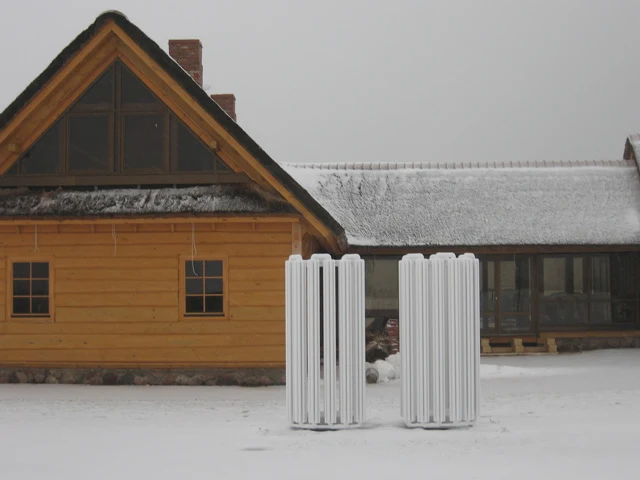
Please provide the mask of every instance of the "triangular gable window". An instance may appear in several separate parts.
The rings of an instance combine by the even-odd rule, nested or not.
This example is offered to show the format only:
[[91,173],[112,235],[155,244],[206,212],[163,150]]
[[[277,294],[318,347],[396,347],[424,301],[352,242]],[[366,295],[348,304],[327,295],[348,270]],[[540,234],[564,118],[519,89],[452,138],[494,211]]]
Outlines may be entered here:
[[[46,176],[85,175],[119,177],[112,182],[117,185],[128,175],[170,174],[178,177],[173,183],[179,183],[179,176],[189,173],[234,174],[227,165],[189,129],[121,62],[114,62],[76,102],[6,173],[4,177],[27,176],[32,178]],[[157,181],[157,177],[148,183]]]

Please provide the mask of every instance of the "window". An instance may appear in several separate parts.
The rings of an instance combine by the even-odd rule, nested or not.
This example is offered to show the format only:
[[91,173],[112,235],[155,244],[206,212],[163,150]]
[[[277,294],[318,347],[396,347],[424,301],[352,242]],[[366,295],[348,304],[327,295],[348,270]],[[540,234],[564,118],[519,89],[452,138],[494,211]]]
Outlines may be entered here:
[[396,317],[398,313],[399,272],[398,267],[399,256],[372,256],[370,257],[365,257],[365,293],[366,311],[368,316],[389,316]]
[[8,307],[12,318],[52,318],[51,289],[51,276],[50,261],[15,261],[11,262],[9,270],[10,280],[10,288],[9,293],[10,299]]
[[531,278],[530,257],[525,255],[498,255],[490,257],[479,256],[481,333],[486,334],[523,334],[528,333],[532,330],[531,301]]
[[165,126],[165,116],[161,114],[156,114],[134,115],[132,114],[123,116],[123,141],[124,147],[125,171],[141,170],[145,171],[152,170],[163,171],[165,168],[165,153],[164,142],[166,137]]
[[225,261],[221,259],[201,259],[181,258],[182,267],[181,284],[181,308],[183,317],[187,318],[196,317],[226,317],[226,310]]
[[574,326],[581,325],[604,326],[615,324],[629,324],[638,322],[639,287],[637,282],[639,257],[636,253],[543,256],[539,262],[540,321],[542,325]]
[[[61,121],[58,121],[41,137],[23,157],[22,162],[22,169],[24,174],[54,174],[60,172],[60,147],[62,143],[61,134]],[[17,164],[14,165],[17,172]]]
[[85,91],[71,108],[44,134],[32,146],[5,175],[11,177],[26,175],[32,176],[61,175],[68,174],[82,176],[108,175],[189,174],[202,172],[235,175],[218,155],[173,114],[163,102],[121,62],[115,62]]
[[172,147],[171,156],[173,160],[173,170],[180,172],[204,172],[208,171],[225,172],[230,170],[226,166],[213,151],[208,148],[194,135],[189,131],[185,125],[172,116],[171,129],[171,141]]
[[638,315],[640,298],[640,286],[639,282],[640,270],[640,258],[639,254],[622,253],[620,254],[614,254],[610,255],[611,288],[610,287],[612,304],[611,313],[611,319],[613,323],[620,324],[638,323],[639,319]]
[[490,259],[480,259],[480,300],[481,322],[481,330],[484,332],[496,330],[497,294],[495,280],[495,261]]
[[68,123],[69,133],[69,170],[78,173],[85,171],[92,172],[101,171],[108,172],[110,169],[110,159],[111,155],[109,146],[110,142],[109,133],[110,115],[74,115],[69,117]]

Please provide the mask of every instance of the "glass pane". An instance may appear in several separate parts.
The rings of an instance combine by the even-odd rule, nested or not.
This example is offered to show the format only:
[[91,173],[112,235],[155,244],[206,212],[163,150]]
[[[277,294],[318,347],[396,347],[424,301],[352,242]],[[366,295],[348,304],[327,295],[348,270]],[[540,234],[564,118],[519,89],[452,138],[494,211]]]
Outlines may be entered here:
[[13,297],[13,314],[30,314],[30,298],[19,298]]
[[207,277],[221,277],[223,273],[222,265],[222,261],[206,261],[206,272],[205,272]]
[[204,309],[204,297],[200,296],[187,296],[186,299],[185,309],[186,313],[203,313]]
[[63,122],[59,121],[41,137],[22,158],[22,172],[26,174],[47,174],[58,173],[60,169],[60,129]]
[[584,278],[584,259],[581,257],[575,257],[572,259],[573,271],[573,277],[572,288],[571,292],[575,294],[580,294],[585,293]]
[[638,286],[635,279],[636,275],[637,262],[638,258],[637,254],[613,254],[610,256],[611,270],[611,291],[614,298],[632,298],[638,296]]
[[30,278],[30,263],[26,262],[15,262],[13,265],[13,278]]
[[109,116],[71,116],[69,119],[70,137],[69,153],[70,163],[70,169],[75,171],[108,170],[109,164]]
[[46,262],[33,262],[32,265],[32,278],[45,279],[49,279],[49,264]]
[[495,270],[495,262],[492,260],[480,260],[480,307],[481,311],[492,312],[496,311]]
[[206,281],[205,285],[206,294],[223,294],[223,284],[222,279],[218,278],[210,279],[209,277]]
[[186,294],[190,295],[203,294],[203,278],[186,278]]
[[486,333],[490,333],[487,331],[491,331],[495,330],[496,326],[495,316],[484,316],[482,317],[481,326],[481,331],[485,332]]
[[636,322],[637,314],[637,308],[635,300],[634,302],[614,302],[612,306],[612,318],[613,322],[620,323],[631,323]]
[[18,174],[18,163],[20,162],[15,162],[4,174],[4,176],[12,176]]
[[554,297],[565,294],[566,286],[566,259],[562,257],[549,257],[543,258],[542,271],[542,294],[546,297]]
[[610,302],[591,302],[590,307],[590,314],[589,323],[594,324],[608,324],[612,322],[612,313],[611,306]]
[[99,105],[105,108],[111,108],[113,105],[113,67],[111,67],[89,88],[85,94],[83,94],[77,102],[78,105],[90,105],[95,106]]
[[501,304],[501,311],[506,312],[529,312],[530,306],[529,259],[526,257],[518,257],[514,260],[500,260],[500,282]]
[[399,285],[398,263],[399,257],[367,257],[365,260],[365,294],[366,310],[370,312],[372,311],[387,312],[397,312],[399,307],[398,303]]
[[174,147],[177,157],[177,171],[213,171],[215,162],[217,158],[213,151],[208,148],[192,133],[179,121],[175,120],[173,123],[177,131],[174,137],[177,143]]
[[124,117],[124,144],[125,166],[126,170],[137,169],[153,169],[164,170],[164,136],[165,130],[164,115],[128,115]]
[[562,323],[561,319],[561,315],[562,311],[559,307],[559,303],[555,302],[544,302],[539,305],[540,324],[550,325]]
[[223,161],[219,159],[216,163],[216,171],[219,173],[231,173],[232,171]]
[[588,320],[587,313],[587,301],[578,301],[572,297],[565,297],[559,300],[548,302],[541,302],[540,307],[540,321],[542,324],[561,325],[566,325],[587,324]]
[[591,258],[591,292],[593,295],[604,296],[610,296],[610,286],[611,282],[610,275],[610,264],[608,256],[595,256]]
[[500,333],[525,333],[530,331],[531,327],[531,321],[530,316],[526,315],[517,315],[515,316],[507,316],[502,318],[500,325]]
[[32,280],[32,295],[45,295],[45,296],[49,294],[49,284],[48,280]]
[[203,261],[187,261],[185,265],[185,277],[199,277],[203,276]]
[[34,297],[31,302],[32,310],[31,314],[49,314],[49,299],[46,297]]
[[122,91],[121,95],[122,99],[122,103],[124,107],[133,104],[150,104],[161,105],[159,101],[149,89],[125,67],[121,65],[121,87]]
[[222,296],[206,296],[206,313],[223,313],[223,303]]
[[17,296],[26,295],[26,296],[30,295],[30,280],[13,280],[13,295],[19,295]]

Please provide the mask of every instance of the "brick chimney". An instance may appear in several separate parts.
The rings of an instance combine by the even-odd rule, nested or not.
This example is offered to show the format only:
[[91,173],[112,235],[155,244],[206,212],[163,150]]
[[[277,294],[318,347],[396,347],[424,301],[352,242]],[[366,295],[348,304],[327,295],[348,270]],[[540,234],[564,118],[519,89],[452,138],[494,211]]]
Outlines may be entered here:
[[236,99],[234,94],[226,93],[228,94],[214,94],[210,96],[234,121],[237,121],[236,114]]
[[[202,43],[197,39],[183,39],[181,40],[169,40],[169,54],[184,70],[188,72],[201,87],[203,86]],[[236,122],[236,99],[234,94],[214,94],[210,97]]]
[[199,39],[182,39],[178,40],[169,40],[169,55],[186,71],[191,75],[198,84],[202,87],[203,83],[202,45]]

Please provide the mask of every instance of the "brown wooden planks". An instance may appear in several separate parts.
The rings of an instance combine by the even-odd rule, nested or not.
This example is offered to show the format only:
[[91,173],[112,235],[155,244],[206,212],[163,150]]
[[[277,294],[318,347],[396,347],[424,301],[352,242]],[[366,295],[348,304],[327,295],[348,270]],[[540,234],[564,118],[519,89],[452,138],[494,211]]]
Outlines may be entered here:
[[255,320],[209,320],[177,321],[177,313],[171,321],[164,322],[127,322],[123,319],[111,317],[105,320],[93,318],[82,321],[45,323],[7,322],[0,324],[0,334],[10,335],[108,335],[112,334],[129,335],[166,335],[195,334],[199,335],[222,334],[244,335],[251,334],[270,333],[284,335],[285,331],[284,318],[284,308],[281,316],[261,309],[262,318]]
[[283,346],[285,340],[284,335],[269,333],[249,333],[241,335],[233,334],[193,334],[189,335],[181,334],[134,335],[117,333],[119,334],[95,334],[73,335],[47,334],[0,336],[0,350],[23,350],[50,349],[63,350],[67,349],[88,350],[119,349],[128,348],[147,349],[167,348],[165,349],[212,347],[210,348],[229,347],[262,346]]
[[[283,361],[284,329],[284,263],[291,252],[291,222],[199,223],[194,230],[198,256],[221,256],[227,259],[227,294],[230,307],[228,318],[180,318],[178,309],[180,257],[190,259],[192,230],[189,223],[117,224],[115,249],[110,224],[80,223],[38,225],[38,251],[35,251],[35,225],[14,226],[0,225],[3,234],[0,267],[0,278],[6,279],[6,259],[11,257],[51,259],[56,281],[54,285],[55,318],[53,322],[24,319],[6,319],[6,307],[0,308],[0,364],[130,366],[138,364],[162,367],[200,365],[280,365]],[[0,297],[5,303],[4,280],[0,289]],[[269,354],[271,348],[279,349],[277,354]]]

